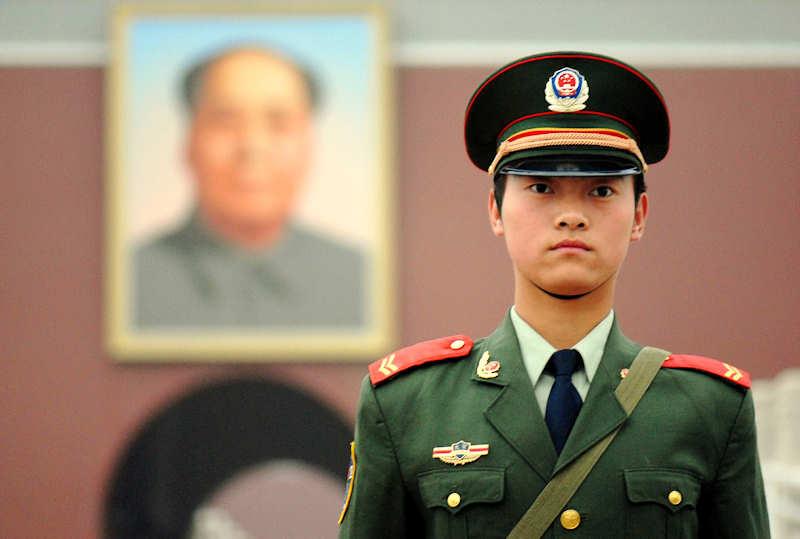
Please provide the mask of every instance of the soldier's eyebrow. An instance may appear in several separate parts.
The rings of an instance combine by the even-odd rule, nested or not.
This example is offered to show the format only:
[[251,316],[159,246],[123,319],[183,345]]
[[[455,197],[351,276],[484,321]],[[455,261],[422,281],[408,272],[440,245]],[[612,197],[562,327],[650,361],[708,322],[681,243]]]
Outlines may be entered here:
[[590,177],[592,183],[620,183],[625,181],[626,177],[624,176],[608,176],[604,177],[600,176],[601,177]]

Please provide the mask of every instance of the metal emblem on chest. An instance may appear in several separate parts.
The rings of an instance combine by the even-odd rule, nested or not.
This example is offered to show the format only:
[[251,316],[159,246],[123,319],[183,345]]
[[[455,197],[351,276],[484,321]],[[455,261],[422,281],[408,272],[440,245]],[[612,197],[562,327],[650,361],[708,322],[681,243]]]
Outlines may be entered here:
[[461,440],[448,446],[438,447],[434,447],[432,457],[448,464],[458,465],[462,465],[473,462],[482,456],[489,453],[489,444],[474,444]]
[[479,360],[476,372],[477,376],[481,378],[488,379],[494,378],[499,375],[500,367],[500,362],[496,360],[490,361],[490,353],[486,350]]

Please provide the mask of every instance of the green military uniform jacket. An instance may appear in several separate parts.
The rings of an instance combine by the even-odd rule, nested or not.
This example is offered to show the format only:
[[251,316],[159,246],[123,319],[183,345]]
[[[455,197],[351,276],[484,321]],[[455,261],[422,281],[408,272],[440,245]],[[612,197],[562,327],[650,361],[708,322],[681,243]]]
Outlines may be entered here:
[[[340,526],[342,538],[471,537],[484,539],[507,536],[552,476],[620,424],[619,434],[566,506],[578,512],[581,521],[575,529],[566,530],[557,517],[544,537],[641,538],[735,537],[741,539],[770,537],[757,448],[751,392],[714,375],[690,370],[662,368],[628,420],[613,391],[621,380],[620,370],[629,367],[641,346],[625,338],[615,322],[583,406],[561,455],[557,456],[525,368],[509,315],[490,337],[477,341],[467,357],[429,363],[401,373],[374,387],[368,378],[364,379],[356,425],[354,478]],[[461,441],[489,445],[488,453],[469,463],[457,466],[432,458],[432,449]],[[486,350],[501,364],[496,378],[480,378],[476,372],[479,360]]]

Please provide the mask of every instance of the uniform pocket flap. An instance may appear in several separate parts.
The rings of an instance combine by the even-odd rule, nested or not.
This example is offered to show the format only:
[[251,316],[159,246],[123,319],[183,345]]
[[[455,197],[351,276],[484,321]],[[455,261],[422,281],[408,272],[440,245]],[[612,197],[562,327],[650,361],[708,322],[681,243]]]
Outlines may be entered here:
[[442,507],[454,514],[469,505],[479,503],[492,503],[502,501],[504,494],[504,484],[505,470],[496,468],[438,470],[419,474],[417,478],[421,497],[424,504],[429,508]]
[[632,469],[624,470],[624,475],[628,498],[632,503],[656,503],[674,512],[688,506],[695,507],[700,493],[700,482],[698,478],[688,472],[673,469],[655,468],[648,468],[644,469]]

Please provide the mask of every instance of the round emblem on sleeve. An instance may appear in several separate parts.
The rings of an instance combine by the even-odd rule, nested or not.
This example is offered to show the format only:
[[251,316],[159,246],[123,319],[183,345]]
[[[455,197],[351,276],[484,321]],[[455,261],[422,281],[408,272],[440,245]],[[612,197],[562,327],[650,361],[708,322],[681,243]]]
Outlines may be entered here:
[[345,499],[338,520],[339,526],[343,521],[350,503],[353,491],[356,469],[356,463],[355,442],[351,442],[350,447],[350,462],[347,471],[345,489]]

